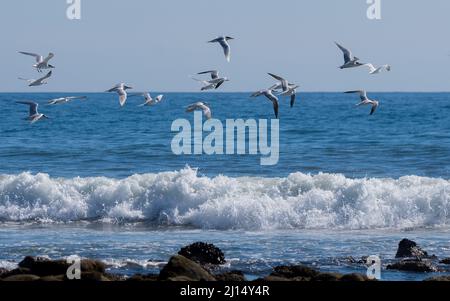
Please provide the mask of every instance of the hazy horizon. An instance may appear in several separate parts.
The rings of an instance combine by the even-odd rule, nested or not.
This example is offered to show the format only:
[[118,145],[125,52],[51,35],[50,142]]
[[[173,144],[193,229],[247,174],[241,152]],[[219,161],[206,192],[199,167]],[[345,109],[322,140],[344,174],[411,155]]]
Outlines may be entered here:
[[[443,38],[450,23],[447,13],[450,9],[450,1],[434,0],[432,5],[418,0],[382,1],[382,20],[369,20],[366,15],[367,1],[349,0],[344,3],[328,0],[315,1],[283,0],[274,5],[268,0],[242,2],[231,0],[225,5],[217,1],[197,0],[193,2],[171,0],[137,1],[82,1],[82,20],[72,20],[66,18],[67,1],[45,0],[41,1],[18,0],[2,3],[0,24],[6,30],[0,50],[4,61],[1,73],[0,93],[49,92],[102,92],[119,82],[127,82],[138,91],[177,92],[198,92],[200,85],[188,77],[203,70],[217,69],[232,80],[223,85],[218,92],[250,92],[270,86],[274,82],[266,72],[278,74],[300,85],[300,91],[313,92],[336,92],[359,89],[375,92],[450,92],[448,67],[450,63],[450,39]],[[35,52],[45,55],[52,51],[56,55],[51,63],[57,67],[48,85],[32,88],[17,77],[37,78],[41,75],[32,69],[33,58],[18,54],[17,51]],[[334,44],[334,40],[351,49],[363,62],[370,62],[375,65],[392,64],[392,72],[371,76],[365,67],[348,70],[338,70],[343,61],[341,53]],[[227,63],[219,46],[205,42],[222,34],[233,35],[231,63]]]

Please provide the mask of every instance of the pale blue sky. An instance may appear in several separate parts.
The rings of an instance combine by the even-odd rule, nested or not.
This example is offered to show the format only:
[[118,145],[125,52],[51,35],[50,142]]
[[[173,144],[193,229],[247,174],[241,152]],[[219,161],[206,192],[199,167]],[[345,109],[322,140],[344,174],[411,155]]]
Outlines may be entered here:
[[[367,5],[365,0],[229,0],[225,1],[207,0],[82,0],[82,21],[66,20],[66,0],[2,0],[0,11],[1,45],[0,92],[15,91],[83,91],[88,92],[103,91],[115,83],[123,81],[131,84],[138,90],[167,91],[198,91],[199,85],[187,76],[208,69],[218,69],[233,81],[223,86],[222,91],[253,91],[273,84],[266,72],[279,74],[300,85],[307,91],[340,91],[349,89],[364,88],[371,91],[450,91],[450,0],[382,0],[382,21],[371,21],[366,18]],[[36,78],[38,74],[31,68],[34,60],[16,53],[20,50],[44,53],[55,52],[56,56],[52,62],[57,68],[48,86],[29,89],[18,77]],[[390,63],[394,71],[377,76],[369,76],[365,68],[342,71],[336,68],[342,63],[342,55],[332,42],[336,40],[350,48],[361,60],[381,64]],[[205,42],[223,33],[237,38],[232,43],[232,62],[227,64],[219,47]]]

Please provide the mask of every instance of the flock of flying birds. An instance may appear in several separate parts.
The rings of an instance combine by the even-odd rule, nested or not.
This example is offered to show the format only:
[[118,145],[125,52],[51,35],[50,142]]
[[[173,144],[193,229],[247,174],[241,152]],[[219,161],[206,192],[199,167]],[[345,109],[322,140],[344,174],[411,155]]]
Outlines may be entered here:
[[[291,109],[295,105],[297,90],[300,86],[290,82],[286,79],[272,73],[268,73],[276,82],[273,86],[256,92],[250,96],[255,97],[263,96],[272,102],[276,119],[279,118],[279,96],[290,97],[290,103]],[[30,52],[18,52],[21,54],[34,57],[36,62],[33,66],[40,74],[45,70],[50,70],[46,75],[36,79],[32,79],[18,78],[28,82],[28,86],[33,87],[47,84],[52,75],[52,69],[56,68],[48,62],[55,56],[52,52],[46,57]],[[143,97],[145,102],[139,106],[152,106],[162,102],[164,95],[158,95],[155,99],[148,93],[137,93],[128,95],[127,91],[134,88],[124,83],[120,83],[105,92],[117,93],[119,97],[119,101],[121,108],[125,105],[128,97]],[[384,71],[391,71],[391,65],[384,65],[377,67],[370,63],[361,63],[359,58],[355,57],[350,50],[336,43],[337,47],[344,53],[344,64],[338,68],[345,69],[367,66],[370,75],[378,74]],[[231,81],[226,77],[221,77],[216,69],[197,73],[211,78],[206,79],[200,79],[192,77],[192,79],[202,84],[201,91],[210,90],[216,90],[226,82]],[[49,119],[49,117],[38,112],[38,103],[31,101],[18,101],[17,103],[30,106],[29,115],[26,119],[32,123],[45,119]],[[360,101],[356,106],[371,106],[370,115],[373,115],[379,106],[379,102],[368,98],[366,91],[362,90],[350,91],[344,93],[357,93],[360,97]],[[227,61],[231,62],[231,49],[229,41],[235,39],[228,36],[222,36],[208,42],[209,43],[218,43],[222,48]],[[212,112],[208,103],[204,102],[198,102],[188,106],[186,112],[192,112],[198,110],[203,111],[203,115],[208,119],[212,118]],[[87,96],[71,96],[48,100],[48,105],[57,105],[66,103],[76,100],[86,100]]]

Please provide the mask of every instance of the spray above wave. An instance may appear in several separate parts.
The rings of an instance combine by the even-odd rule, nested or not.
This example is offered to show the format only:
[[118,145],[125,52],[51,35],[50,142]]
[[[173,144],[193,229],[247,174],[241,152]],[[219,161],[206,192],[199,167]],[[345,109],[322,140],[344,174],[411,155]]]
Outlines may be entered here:
[[440,227],[450,225],[450,180],[409,176],[398,179],[349,179],[342,175],[328,174],[308,175],[300,173],[294,173],[285,178],[264,178],[254,177],[236,178],[221,176],[212,178],[199,176],[195,169],[186,168],[180,171],[137,175],[121,180],[100,177],[94,178],[51,178],[45,174],[0,175],[0,221],[35,221],[67,222],[90,219],[105,222],[125,222],[146,221],[160,226],[171,225],[223,230],[230,229],[258,230],[269,229],[362,229],[385,228],[401,229],[415,227]]

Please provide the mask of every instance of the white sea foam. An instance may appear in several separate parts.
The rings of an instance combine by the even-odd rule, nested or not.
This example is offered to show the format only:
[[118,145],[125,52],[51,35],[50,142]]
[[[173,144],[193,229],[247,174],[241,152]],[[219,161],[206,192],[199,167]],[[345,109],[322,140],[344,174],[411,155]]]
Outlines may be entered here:
[[350,179],[338,174],[327,174],[309,175],[301,173],[294,173],[285,178],[264,178],[254,177],[236,178],[221,176],[212,178],[199,176],[196,170],[187,168],[180,171],[138,175],[120,180],[101,177],[64,179],[52,178],[45,174],[0,175],[0,221],[38,221],[64,222],[90,219],[105,222],[146,221],[161,225],[185,226],[210,229],[240,229],[251,230],[274,229],[362,229],[387,228],[398,229],[422,227],[441,227],[450,225],[450,180],[409,176],[398,179]]

